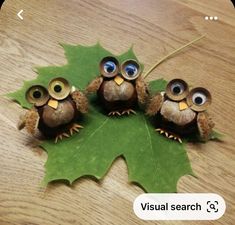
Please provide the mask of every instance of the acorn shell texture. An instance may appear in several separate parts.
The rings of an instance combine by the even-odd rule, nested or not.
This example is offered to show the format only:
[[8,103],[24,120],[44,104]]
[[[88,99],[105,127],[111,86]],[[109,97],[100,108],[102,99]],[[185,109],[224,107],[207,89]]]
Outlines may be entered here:
[[[57,110],[55,110],[49,106],[45,106],[38,108],[38,110],[40,117],[38,128],[46,137],[55,137],[56,135],[66,131],[70,125],[78,119],[80,114],[77,110],[76,108],[76,104],[71,100],[70,96],[64,100],[60,101]],[[44,109],[46,109],[45,111],[44,113]]]
[[45,105],[43,110],[42,117],[43,121],[47,126],[52,128],[69,123],[74,117],[74,113],[75,113],[74,109],[72,105],[69,101],[64,100],[59,102],[57,109],[55,109],[47,105]]
[[120,86],[115,83],[115,81],[111,80],[109,81],[104,81],[103,86],[103,93],[105,100],[109,101],[111,102],[120,100],[121,101],[125,101],[129,100],[132,96],[135,90],[134,91],[134,87],[132,83],[124,81]]
[[110,111],[119,110],[132,109],[136,107],[138,103],[137,98],[137,93],[134,84],[125,81],[119,86],[112,80],[108,80],[110,81],[104,81],[101,85],[97,93],[99,99],[105,110]]
[[195,119],[196,115],[196,113],[192,110],[189,108],[186,109],[181,111],[179,109],[178,102],[174,102],[169,100],[166,100],[162,105],[160,112],[163,117],[169,121],[174,122],[176,125],[183,126],[190,123]]

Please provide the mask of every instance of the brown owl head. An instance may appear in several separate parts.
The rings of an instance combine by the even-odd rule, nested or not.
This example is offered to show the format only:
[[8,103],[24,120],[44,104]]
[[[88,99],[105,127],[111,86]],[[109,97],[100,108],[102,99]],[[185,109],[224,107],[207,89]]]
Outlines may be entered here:
[[193,111],[198,112],[205,111],[207,108],[211,103],[211,96],[210,92],[206,89],[201,87],[194,88],[191,90],[189,90],[189,86],[188,85],[184,80],[178,79],[172,79],[168,84],[166,88],[166,97],[171,100],[175,102],[178,102],[179,108],[180,111],[184,110],[188,108],[192,109]]
[[45,86],[39,85],[35,85],[29,88],[26,93],[26,98],[28,102],[32,104],[36,107],[41,107],[47,104],[48,105],[55,109],[56,109],[58,105],[58,101],[60,101],[66,99],[71,92],[72,89],[67,80],[61,77],[59,77],[54,79],[49,82],[48,88],[43,87]]
[[[87,113],[88,109],[88,101],[84,94],[80,91],[76,90],[74,86],[70,86],[69,82],[65,79],[61,77],[57,77],[50,81],[47,88],[41,85],[35,85],[29,88],[26,93],[26,98],[29,103],[33,104],[33,107],[27,111],[25,115],[21,117],[18,126],[19,129],[23,129],[25,126],[29,133],[34,134],[38,128],[47,138],[55,137],[55,142],[64,137],[68,137],[73,134],[74,131],[78,132],[81,125],[77,124],[77,120],[80,118],[82,113]],[[67,132],[69,131],[70,135]]]
[[133,82],[134,81],[140,76],[141,72],[141,67],[139,63],[135,60],[134,59],[130,59],[125,61],[120,65],[117,59],[113,57],[109,56],[104,58],[103,58],[101,62],[100,63],[100,72],[101,74],[104,78],[105,79],[111,80],[112,79],[119,85],[120,85],[125,81]]
[[184,81],[180,79],[173,79],[167,84],[166,91],[164,96],[165,98],[160,111],[163,116],[168,120],[180,126],[184,126],[194,121],[198,113],[206,110],[211,103],[211,96],[208,90],[204,88],[200,87],[194,88],[190,91],[188,84]]
[[214,124],[208,113],[206,111],[208,107],[211,103],[211,96],[208,90],[204,88],[200,87],[194,88],[190,90],[188,84],[184,80],[178,79],[172,79],[167,85],[165,92],[157,93],[151,98],[148,105],[146,110],[146,114],[152,116],[156,116],[157,131],[161,134],[165,134],[166,137],[173,138],[181,143],[183,143],[179,135],[199,134],[201,140],[208,140],[212,131]]

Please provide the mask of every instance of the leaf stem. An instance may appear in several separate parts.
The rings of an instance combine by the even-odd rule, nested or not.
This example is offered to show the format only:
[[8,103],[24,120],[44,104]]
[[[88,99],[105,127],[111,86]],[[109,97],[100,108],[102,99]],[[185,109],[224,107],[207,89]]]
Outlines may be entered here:
[[175,50],[162,58],[153,65],[145,74],[144,76],[143,74],[143,78],[145,78],[160,64],[164,61],[169,58],[173,55],[185,48],[191,45],[196,42],[205,37],[205,35],[203,35],[193,40],[181,47]]

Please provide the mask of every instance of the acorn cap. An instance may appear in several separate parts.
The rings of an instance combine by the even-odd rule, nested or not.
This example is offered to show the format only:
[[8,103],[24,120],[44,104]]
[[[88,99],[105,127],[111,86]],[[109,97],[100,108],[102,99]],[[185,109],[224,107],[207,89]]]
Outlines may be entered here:
[[[140,74],[141,73],[141,69],[140,65],[136,60],[132,59],[127,59],[129,60],[124,61],[121,66],[121,73],[124,78],[128,80],[133,80],[137,78]],[[132,65],[136,66],[137,70],[137,72],[134,76],[130,76],[126,73],[125,69],[128,64],[134,64]]]
[[[193,110],[198,112],[205,111],[210,104],[211,104],[212,100],[212,98],[210,92],[206,89],[202,87],[198,87],[193,89],[192,89],[189,94],[187,98],[187,103]],[[203,100],[204,97],[205,99],[203,104],[197,104],[195,101],[195,100],[197,97],[201,98]]]
[[[110,78],[116,76],[119,72],[119,64],[118,60],[114,57],[110,56],[103,58],[101,61],[99,66],[101,75],[104,75],[102,76]],[[110,61],[111,61],[115,63],[116,67],[116,68],[113,72],[107,73],[104,69],[104,64],[109,61]]]
[[[188,85],[184,80],[180,79],[175,79],[171,80],[167,85],[166,90],[166,95],[172,100],[176,101],[180,101],[187,97],[188,93],[189,93],[189,89]],[[184,88],[183,92],[180,94],[174,94],[172,91],[172,86],[173,84],[177,84],[177,83],[181,84]]]
[[58,77],[51,80],[48,86],[48,91],[51,97],[57,100],[61,100],[66,98],[70,93],[71,89],[71,87],[68,81],[65,79],[61,77]]
[[49,98],[49,96],[48,92],[46,88],[40,85],[34,85],[27,90],[26,94],[26,98],[28,102],[35,105],[36,106],[40,106],[45,105]]

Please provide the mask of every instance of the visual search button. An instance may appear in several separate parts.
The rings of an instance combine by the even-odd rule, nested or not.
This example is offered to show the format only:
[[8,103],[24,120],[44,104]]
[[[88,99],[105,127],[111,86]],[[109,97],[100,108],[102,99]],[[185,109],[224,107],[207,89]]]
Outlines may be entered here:
[[133,210],[137,217],[144,220],[216,220],[223,216],[226,209],[226,205],[224,199],[220,196],[216,194],[212,193],[194,193],[162,194],[158,194],[150,193],[140,195],[136,198],[133,204]]

